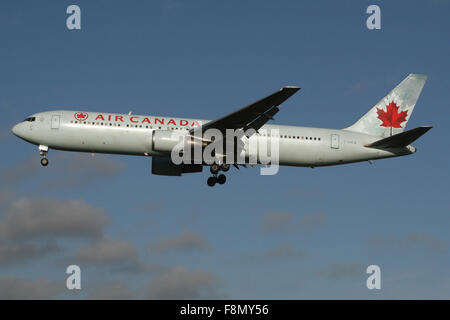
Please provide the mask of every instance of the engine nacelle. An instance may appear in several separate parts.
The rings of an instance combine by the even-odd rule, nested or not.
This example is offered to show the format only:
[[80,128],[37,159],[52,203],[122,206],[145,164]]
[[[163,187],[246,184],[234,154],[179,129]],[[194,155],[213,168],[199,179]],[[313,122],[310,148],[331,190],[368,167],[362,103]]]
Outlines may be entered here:
[[187,134],[179,131],[167,130],[154,130],[152,136],[152,150],[156,151],[167,152],[171,152],[176,145],[180,143],[184,144],[184,140]]
[[183,131],[155,130],[152,135],[152,150],[161,152],[165,152],[170,153],[173,149],[176,146],[180,147],[180,155],[182,154],[184,149],[188,147],[191,149],[190,155],[195,155],[194,148],[199,147],[203,149],[207,144],[206,142],[196,138]]
[[183,164],[177,165],[173,164],[170,158],[152,157],[152,174],[158,175],[173,176],[179,176],[183,174],[183,173],[187,173],[202,172],[203,168],[202,164]]

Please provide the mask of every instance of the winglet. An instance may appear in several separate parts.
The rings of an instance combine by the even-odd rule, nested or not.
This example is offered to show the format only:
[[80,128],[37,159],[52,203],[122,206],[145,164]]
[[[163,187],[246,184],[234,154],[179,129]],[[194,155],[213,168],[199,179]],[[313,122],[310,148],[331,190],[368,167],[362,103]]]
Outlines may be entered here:
[[280,105],[281,104],[301,89],[300,87],[296,86],[284,86],[283,88],[278,91],[280,91],[278,95],[273,95],[274,101],[273,105],[276,106]]

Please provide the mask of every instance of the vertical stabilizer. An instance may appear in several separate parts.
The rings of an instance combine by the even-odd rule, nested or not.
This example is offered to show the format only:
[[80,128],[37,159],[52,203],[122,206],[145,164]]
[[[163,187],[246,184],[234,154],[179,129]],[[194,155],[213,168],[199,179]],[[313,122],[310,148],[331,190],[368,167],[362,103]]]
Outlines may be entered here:
[[406,78],[391,91],[354,124],[346,129],[347,130],[359,132],[382,137],[391,136],[403,132],[410,117],[414,109],[416,103],[424,85],[427,79],[427,75],[421,74],[409,74]]

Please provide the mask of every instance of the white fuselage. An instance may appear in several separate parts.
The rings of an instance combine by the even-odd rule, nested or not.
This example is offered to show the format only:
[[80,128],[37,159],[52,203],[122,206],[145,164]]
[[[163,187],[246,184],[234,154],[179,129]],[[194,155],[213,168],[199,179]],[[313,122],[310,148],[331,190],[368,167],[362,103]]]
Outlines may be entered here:
[[[189,129],[207,123],[209,120],[118,114],[60,110],[38,113],[32,116],[35,120],[18,123],[13,129],[14,134],[31,143],[53,149],[84,152],[169,157],[170,153],[153,150],[153,133],[158,130],[171,130],[187,133]],[[279,151],[279,165],[306,166],[310,167],[332,165],[363,161],[410,154],[415,151],[413,147],[396,148],[389,150],[381,150],[364,146],[380,139],[378,137],[346,130],[277,125],[265,125],[250,139],[265,139],[269,142],[274,139],[278,139]],[[264,132],[273,132],[274,128],[279,135],[264,135]]]

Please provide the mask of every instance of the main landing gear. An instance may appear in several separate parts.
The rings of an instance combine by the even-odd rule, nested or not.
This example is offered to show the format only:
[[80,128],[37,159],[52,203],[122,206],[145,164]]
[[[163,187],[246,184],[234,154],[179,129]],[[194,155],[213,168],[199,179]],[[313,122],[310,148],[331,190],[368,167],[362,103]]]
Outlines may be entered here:
[[214,175],[213,176],[208,178],[207,181],[208,186],[213,187],[216,183],[223,184],[226,182],[226,176],[223,174],[218,174],[219,171],[227,172],[230,168],[230,164],[225,164],[219,165],[214,163],[210,168],[210,172]]
[[48,148],[47,146],[39,145],[40,156],[41,155],[43,157],[40,162],[41,162],[41,165],[45,167],[46,166],[47,166],[49,161],[48,160],[46,156],[47,156]]

